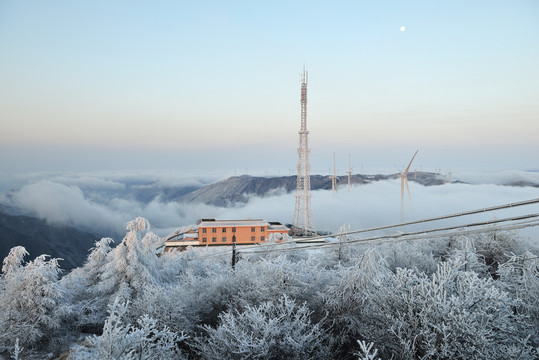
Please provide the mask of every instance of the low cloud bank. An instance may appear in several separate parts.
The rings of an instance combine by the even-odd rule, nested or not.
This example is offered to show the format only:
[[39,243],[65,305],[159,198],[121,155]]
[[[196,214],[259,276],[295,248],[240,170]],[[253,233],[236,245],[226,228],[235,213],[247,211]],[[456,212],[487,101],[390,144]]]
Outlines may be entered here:
[[[340,187],[337,192],[319,190],[312,193],[313,222],[316,228],[335,233],[342,224],[350,224],[352,229],[358,230],[458,213],[510,203],[539,198],[539,189],[532,187],[518,187],[494,185],[450,184],[428,187],[410,182],[411,201],[406,192],[401,207],[400,180],[393,180],[353,186],[349,193],[345,187]],[[246,206],[240,209],[226,210],[222,215],[227,218],[240,217],[260,217],[270,220],[292,222],[295,202],[294,193],[268,198],[252,198]],[[369,237],[377,234],[425,230],[448,226],[458,226],[486,220],[499,219],[534,213],[539,213],[539,204],[526,206],[439,221],[369,233],[365,233],[362,237]],[[521,230],[521,235],[535,239],[539,238],[539,227]]]
[[[166,235],[183,226],[193,224],[200,218],[263,218],[267,220],[288,223],[293,221],[295,198],[293,193],[285,194],[277,192],[267,198],[251,197],[246,205],[230,208],[222,208],[201,204],[170,202],[158,196],[147,202],[141,202],[126,193],[127,187],[150,190],[170,186],[199,186],[214,181],[216,177],[190,177],[176,178],[164,175],[158,177],[145,174],[139,176],[118,174],[114,176],[58,176],[25,185],[4,195],[0,201],[18,209],[23,213],[44,219],[52,224],[73,226],[83,230],[101,234],[113,233],[122,234],[128,221],[140,216],[149,219],[153,231],[162,236]],[[344,185],[335,192],[319,190],[313,191],[312,204],[314,225],[320,230],[336,232],[341,224],[350,224],[353,229],[362,229],[397,223],[427,218],[531,199],[539,198],[539,189],[532,187],[501,186],[493,184],[450,184],[426,187],[410,181],[411,201],[406,193],[401,207],[399,179],[353,186],[349,193]],[[477,221],[539,212],[539,206],[535,205],[501,211],[408,228],[403,230],[465,224]],[[524,178],[539,181],[538,173],[507,172],[490,179]],[[539,237],[539,228],[530,228],[524,233],[528,236]],[[391,229],[392,233],[401,229]]]
[[521,182],[539,185],[539,172],[515,170],[483,170],[479,171],[475,170],[456,170],[451,175],[451,181],[461,180],[460,181],[472,184],[486,184],[505,185],[521,183]]

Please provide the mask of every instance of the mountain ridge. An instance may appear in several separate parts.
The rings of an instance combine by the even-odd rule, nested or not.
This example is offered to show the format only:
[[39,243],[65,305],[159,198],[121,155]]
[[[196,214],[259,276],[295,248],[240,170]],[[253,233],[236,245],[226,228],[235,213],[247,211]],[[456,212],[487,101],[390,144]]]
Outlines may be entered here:
[[[170,201],[194,203],[202,203],[222,207],[232,206],[248,202],[250,196],[254,195],[262,197],[265,197],[280,190],[289,193],[294,191],[297,187],[297,176],[264,177],[245,175],[233,176],[202,187],[188,193],[166,199]],[[427,186],[442,185],[448,181],[440,178],[438,174],[426,172],[419,172],[407,175],[408,180]],[[369,175],[353,174],[350,178],[351,185],[368,184],[377,181],[384,181],[398,178],[399,174],[381,175],[383,174]],[[328,190],[332,189],[332,180],[330,176],[322,175],[310,175],[311,190]],[[348,182],[348,176],[336,176],[337,187],[346,186]]]

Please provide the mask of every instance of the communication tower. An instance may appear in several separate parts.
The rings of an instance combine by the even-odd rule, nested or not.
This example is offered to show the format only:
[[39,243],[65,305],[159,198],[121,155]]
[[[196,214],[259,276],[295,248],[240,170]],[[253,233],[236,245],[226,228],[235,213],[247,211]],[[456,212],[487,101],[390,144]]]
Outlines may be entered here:
[[299,235],[308,236],[316,234],[312,221],[311,197],[310,174],[310,165],[309,160],[310,150],[308,145],[307,114],[307,92],[308,74],[304,68],[301,77],[301,96],[300,100],[301,106],[301,128],[299,132],[298,164],[297,165],[297,188],[295,196],[296,200],[293,227],[294,231],[294,235]]

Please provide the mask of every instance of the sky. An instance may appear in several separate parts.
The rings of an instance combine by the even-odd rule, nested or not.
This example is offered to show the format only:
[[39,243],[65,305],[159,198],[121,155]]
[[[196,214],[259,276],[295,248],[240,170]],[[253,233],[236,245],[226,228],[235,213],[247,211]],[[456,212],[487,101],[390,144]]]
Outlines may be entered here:
[[308,72],[308,123],[313,173],[328,173],[334,151],[342,175],[347,167],[349,153],[355,172],[373,173],[382,168],[405,167],[415,151],[420,150],[413,166],[426,170],[474,167],[531,170],[539,169],[539,66],[539,3],[535,1],[268,1],[22,1],[4,0],[0,2],[0,176],[47,171],[192,170],[224,169],[244,173],[263,169],[284,175],[296,168],[300,121],[300,74],[305,66]]

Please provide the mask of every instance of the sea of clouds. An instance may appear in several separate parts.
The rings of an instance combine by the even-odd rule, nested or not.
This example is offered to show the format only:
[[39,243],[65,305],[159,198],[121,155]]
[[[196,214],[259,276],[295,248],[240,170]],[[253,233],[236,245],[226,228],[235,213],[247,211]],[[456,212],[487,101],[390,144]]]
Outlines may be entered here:
[[[247,203],[227,208],[206,205],[168,201],[162,194],[164,189],[186,187],[199,188],[229,175],[216,173],[193,174],[141,173],[104,173],[59,175],[47,174],[37,174],[11,184],[10,188],[0,196],[0,203],[20,213],[41,218],[54,225],[67,225],[102,235],[122,236],[127,222],[139,216],[147,218],[152,226],[152,230],[160,236],[164,236],[183,226],[194,224],[201,218],[239,219],[244,218],[259,218],[291,224],[294,214],[295,198],[293,193],[278,191],[267,197],[251,197]],[[463,182],[426,187],[410,180],[410,197],[407,193],[402,204],[400,194],[400,180],[379,181],[364,185],[354,185],[349,192],[346,186],[342,186],[335,192],[328,190],[313,191],[312,198],[313,221],[316,228],[334,233],[344,224],[349,224],[353,230],[362,229],[439,216],[539,198],[539,188],[531,186],[518,187],[501,185],[523,181],[533,184],[539,184],[539,173],[523,171],[467,171],[453,171],[452,180]],[[406,227],[402,231],[468,224],[477,221],[482,221],[539,212],[538,204],[432,223]],[[523,230],[526,236],[539,238],[539,227]],[[154,197],[147,201],[141,201],[138,195],[146,193]]]

